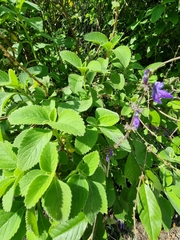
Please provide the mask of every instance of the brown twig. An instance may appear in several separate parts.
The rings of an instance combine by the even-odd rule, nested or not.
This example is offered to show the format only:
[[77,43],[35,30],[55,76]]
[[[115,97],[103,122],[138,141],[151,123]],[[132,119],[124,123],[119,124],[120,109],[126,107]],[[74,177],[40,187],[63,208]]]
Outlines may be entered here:
[[41,82],[32,74],[22,65],[5,49],[1,44],[0,47],[0,48],[3,52],[5,57],[7,57],[13,65],[18,66],[32,78],[41,86],[43,87],[46,95],[47,97],[48,95],[45,85]]

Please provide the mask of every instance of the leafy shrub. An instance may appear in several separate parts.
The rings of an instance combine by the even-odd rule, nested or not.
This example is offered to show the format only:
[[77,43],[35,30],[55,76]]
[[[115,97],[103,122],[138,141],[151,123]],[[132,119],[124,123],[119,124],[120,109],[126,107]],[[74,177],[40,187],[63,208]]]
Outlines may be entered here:
[[[151,22],[145,26],[150,30],[143,35],[138,33],[133,45],[131,34],[126,44],[126,39],[122,39],[122,34],[115,34],[118,30],[118,13],[126,6],[126,11],[131,11],[131,7],[115,2],[109,3],[100,2],[93,8],[94,0],[90,5],[92,9],[90,16],[82,15],[85,20],[92,18],[89,27],[93,28],[97,13],[94,9],[105,6],[104,12],[112,8],[113,16],[113,31],[109,33],[110,37],[103,33],[107,22],[97,31],[85,32],[82,22],[73,22],[69,15],[81,7],[74,2],[53,1],[48,5],[45,1],[37,4],[27,1],[4,1],[0,7],[1,21],[1,59],[2,67],[0,71],[0,121],[0,167],[1,171],[0,192],[1,199],[0,214],[0,239],[89,239],[107,239],[108,235],[105,225],[110,223],[123,224],[136,228],[136,218],[139,217],[150,239],[157,239],[162,227],[168,231],[175,211],[180,214],[179,175],[179,106],[178,91],[179,83],[174,72],[174,78],[167,78],[167,74],[160,73],[160,68],[179,59],[177,50],[174,58],[163,62],[161,52],[158,56],[159,62],[155,62],[145,67],[140,60],[143,55],[143,36],[150,37],[157,21],[171,21],[165,15],[176,8],[175,1],[166,1],[156,6],[146,3],[149,10],[145,16],[145,22],[135,13],[137,27],[148,22],[148,17],[151,16]],[[62,22],[56,22],[60,8],[63,13],[59,17]],[[82,36],[78,38],[72,24],[77,25],[76,31]],[[169,27],[170,32],[178,21],[172,20],[173,25]],[[128,24],[129,29],[133,30],[130,17]],[[165,85],[160,81],[159,76],[164,78]],[[51,25],[47,24],[51,15]],[[69,25],[62,31],[67,21]],[[164,29],[159,34],[168,33]],[[150,55],[154,53],[154,44]],[[69,26],[71,34],[67,35]],[[47,12],[48,7],[53,15]],[[109,12],[108,21],[112,18]],[[124,19],[120,26],[126,23]],[[159,49],[164,48],[160,44]]]

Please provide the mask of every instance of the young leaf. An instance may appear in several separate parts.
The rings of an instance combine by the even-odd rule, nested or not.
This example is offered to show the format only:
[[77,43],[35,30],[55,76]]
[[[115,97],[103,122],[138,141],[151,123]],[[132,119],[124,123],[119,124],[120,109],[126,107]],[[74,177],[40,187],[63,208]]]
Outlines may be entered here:
[[52,133],[50,130],[42,129],[37,129],[33,128],[35,129],[30,129],[25,135],[21,143],[18,153],[18,159],[17,164],[19,169],[23,171],[27,170],[31,168],[36,164],[39,162],[41,153],[42,153],[42,150],[44,147],[49,141],[52,135]]
[[27,208],[31,208],[31,207],[35,206],[35,205],[39,200],[45,192],[51,183],[52,181],[52,177],[47,175],[39,175],[31,182],[28,189],[27,194],[25,197],[25,204]]
[[52,122],[49,124],[51,127],[64,132],[67,133],[77,136],[77,135],[80,136],[84,135],[85,131],[85,126],[83,121],[79,114],[73,110],[69,109],[65,109],[67,110],[64,110],[60,113],[59,118],[57,122]]
[[68,240],[72,239],[73,240],[80,240],[87,226],[88,222],[83,212],[80,212],[78,216],[65,222],[62,222],[59,224],[51,227],[49,231],[50,234],[53,239],[54,240],[60,240],[58,239]]
[[40,168],[46,172],[49,173],[54,173],[57,167],[58,161],[58,152],[57,154],[56,144],[51,142],[48,142],[43,149],[42,152],[40,159]]
[[2,201],[2,203],[4,211],[9,212],[11,209],[13,203],[14,193],[15,188],[14,184],[12,184],[3,196]]
[[93,223],[98,212],[105,213],[107,213],[107,206],[108,206],[107,202],[107,198],[106,193],[104,188],[101,184],[97,182],[89,181],[89,193],[88,198],[86,202],[86,204],[84,208],[84,212],[88,220],[91,224]]
[[92,60],[94,61],[90,61],[87,67],[88,67],[89,71],[97,72],[102,73],[102,69],[101,64],[96,60]]
[[58,221],[62,221],[62,222],[67,220],[69,216],[71,207],[71,202],[72,196],[71,191],[68,185],[65,183],[61,181],[56,178],[54,178],[53,181],[43,197],[42,200],[43,207],[50,217]]
[[[26,222],[26,226],[27,232],[34,232],[32,233],[36,236],[34,237],[39,237],[39,234],[37,222],[37,213],[36,213],[34,208],[30,208],[32,209],[27,209],[26,212],[26,217],[25,215]],[[29,237],[28,239],[30,239]]]
[[115,49],[113,51],[118,59],[119,59],[120,63],[122,64],[124,68],[127,68],[130,62],[131,58],[131,52],[129,48],[130,47],[124,46],[120,46]]
[[73,52],[65,50],[63,51],[61,51],[60,54],[61,58],[66,61],[72,65],[77,68],[82,67],[82,62],[80,58]]
[[5,192],[8,187],[15,181],[15,178],[7,178],[0,181],[0,197],[2,197],[2,196]]
[[78,168],[79,172],[84,175],[86,176],[90,176],[93,175],[93,174],[97,168],[99,163],[99,159],[100,160],[98,151],[93,151],[95,152],[92,152],[83,157],[83,160],[79,163]]
[[101,45],[102,45],[108,42],[108,38],[103,34],[100,32],[92,32],[87,34],[84,36],[84,38],[85,40],[91,42]]
[[9,75],[10,82],[11,84],[10,85],[15,87],[15,88],[19,86],[19,83],[17,78],[16,75],[12,69],[9,69],[8,73]]
[[15,202],[11,211],[12,212],[5,212],[4,210],[0,209],[0,230],[1,240],[4,240],[11,239],[17,231],[19,227],[25,210],[21,203]]
[[44,172],[38,169],[34,169],[36,170],[32,170],[26,174],[26,175],[21,178],[19,182],[20,190],[22,196],[26,196],[27,194],[27,193],[29,186],[34,179],[38,176],[44,174]]
[[26,106],[18,109],[11,113],[8,119],[11,124],[18,124],[16,125],[25,124],[37,124],[42,125],[46,124],[50,121],[48,112],[41,106],[38,106],[35,105],[31,106]]
[[84,154],[91,150],[96,143],[96,142],[98,138],[98,132],[97,128],[93,127],[95,128],[87,128],[85,133],[84,136],[77,136],[75,140],[75,145],[77,153],[82,154]]
[[70,177],[67,183],[70,187],[72,194],[72,201],[71,212],[70,217],[72,218],[78,215],[78,214],[83,208],[86,202],[88,196],[89,186],[86,180],[80,176],[78,175],[72,175],[74,176]]
[[17,158],[15,154],[12,150],[10,143],[4,142],[0,142],[0,169],[12,169],[16,168],[16,164]]
[[158,204],[156,199],[150,187],[143,183],[140,188],[139,194],[138,209],[139,215],[142,223],[148,235],[151,240],[157,240],[160,232],[161,230],[162,220],[161,211]]
[[117,113],[104,108],[97,108],[95,114],[99,126],[112,126],[116,124],[119,120],[119,115]]

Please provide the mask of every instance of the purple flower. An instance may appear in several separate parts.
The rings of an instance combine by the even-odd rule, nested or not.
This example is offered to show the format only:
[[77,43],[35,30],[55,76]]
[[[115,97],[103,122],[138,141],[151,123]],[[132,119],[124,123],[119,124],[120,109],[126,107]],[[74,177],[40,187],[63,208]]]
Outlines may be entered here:
[[113,150],[111,149],[109,153],[109,156],[113,156]]
[[106,161],[109,162],[110,162],[109,154],[106,154]]
[[173,98],[173,96],[165,90],[160,90],[163,88],[164,84],[163,82],[158,82],[158,81],[154,84],[153,88],[152,95],[153,100],[159,104],[162,104],[161,98],[169,98],[167,99]]
[[136,130],[137,130],[140,124],[140,121],[138,112],[136,111],[133,121],[133,125]]
[[113,151],[112,148],[109,152],[109,153],[106,154],[106,161],[109,162],[110,162],[110,157],[114,156],[113,155]]
[[151,70],[147,69],[144,71],[143,81],[145,85],[147,85],[149,77],[150,71]]
[[119,229],[122,230],[124,229],[124,225],[119,219],[117,220]]

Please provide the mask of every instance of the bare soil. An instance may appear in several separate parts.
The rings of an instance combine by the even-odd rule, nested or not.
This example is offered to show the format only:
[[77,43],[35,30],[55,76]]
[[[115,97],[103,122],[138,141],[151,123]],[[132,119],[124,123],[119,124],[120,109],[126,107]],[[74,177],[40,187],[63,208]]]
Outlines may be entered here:
[[[127,240],[150,240],[147,235],[141,223],[137,223],[136,227],[137,225],[135,236],[132,236],[132,234],[126,233],[122,234],[122,239]],[[180,227],[172,227],[169,232],[167,232],[163,230],[161,231],[160,235],[157,240],[180,240]]]

